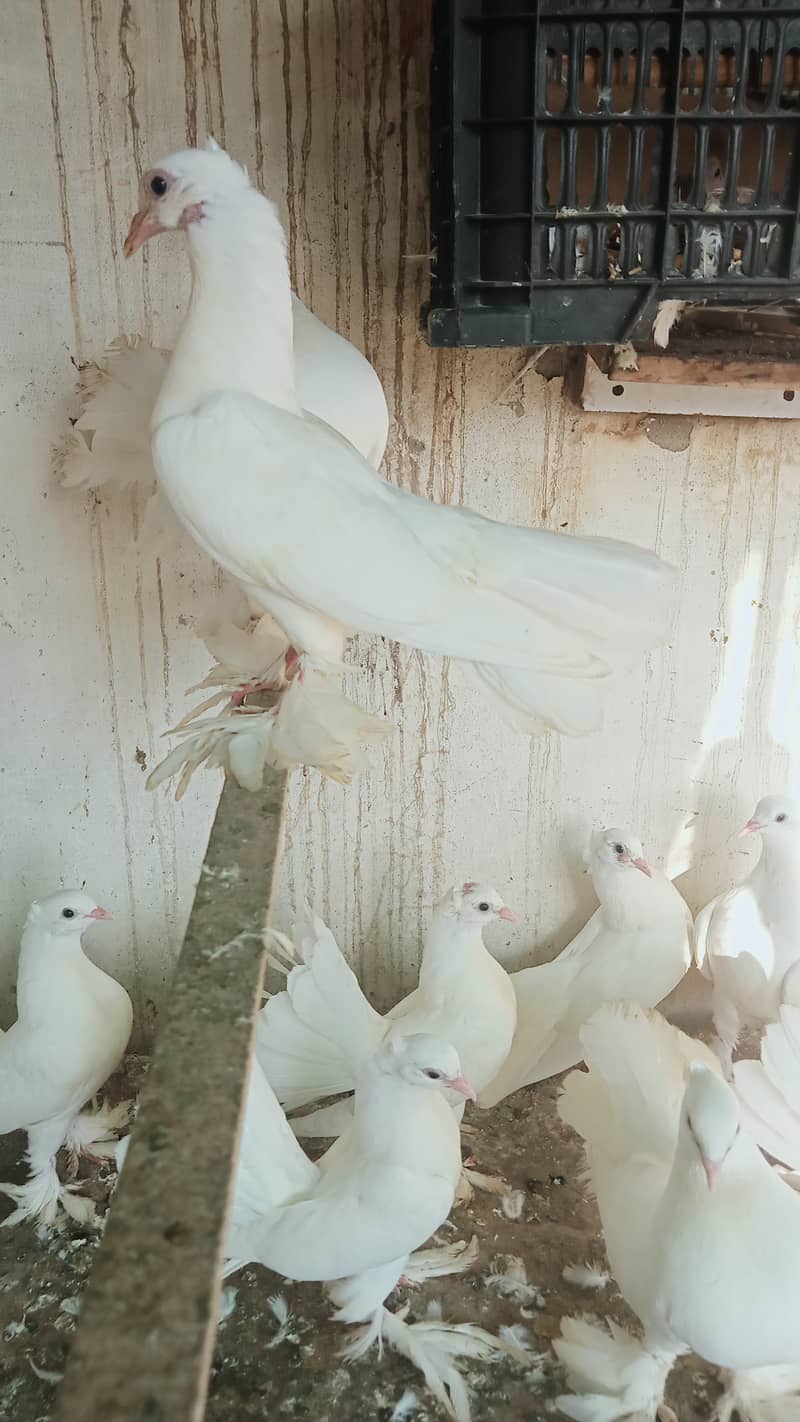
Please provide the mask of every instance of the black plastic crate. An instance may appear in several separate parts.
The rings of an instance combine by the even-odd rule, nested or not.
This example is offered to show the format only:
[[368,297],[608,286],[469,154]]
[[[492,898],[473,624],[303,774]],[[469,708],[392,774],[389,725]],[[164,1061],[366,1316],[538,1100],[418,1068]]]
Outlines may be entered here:
[[430,304],[424,314],[433,346],[520,346],[615,343],[648,335],[658,302],[672,298],[751,305],[800,296],[800,8],[776,3],[725,5],[597,0],[433,0],[431,236],[435,254]]

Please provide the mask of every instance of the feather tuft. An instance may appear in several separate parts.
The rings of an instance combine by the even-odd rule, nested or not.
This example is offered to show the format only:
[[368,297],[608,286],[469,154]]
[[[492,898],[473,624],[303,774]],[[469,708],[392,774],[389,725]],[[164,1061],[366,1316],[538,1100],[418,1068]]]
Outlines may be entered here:
[[595,1263],[588,1261],[582,1264],[566,1265],[562,1272],[562,1276],[565,1281],[579,1288],[599,1290],[605,1289],[610,1281],[610,1274]]

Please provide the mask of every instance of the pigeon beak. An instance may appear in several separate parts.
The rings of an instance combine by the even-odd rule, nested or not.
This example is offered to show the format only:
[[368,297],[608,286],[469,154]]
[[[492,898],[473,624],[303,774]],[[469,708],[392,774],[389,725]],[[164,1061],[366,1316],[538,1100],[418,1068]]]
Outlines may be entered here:
[[649,878],[652,878],[652,872],[651,868],[645,859],[641,857],[635,858],[630,861],[632,864]]
[[446,1086],[462,1095],[468,1100],[475,1102],[477,1101],[477,1095],[474,1089],[467,1079],[463,1075],[458,1075],[445,1081]]
[[759,832],[763,827],[759,821],[751,818],[739,833],[739,837],[744,837],[751,834]]
[[151,238],[166,230],[163,226],[154,212],[148,207],[137,212],[132,221],[123,249],[125,257],[130,257]]
[[718,1178],[723,1161],[712,1161],[704,1156],[701,1159],[709,1190],[713,1189]]
[[513,923],[517,923],[517,917],[512,910],[505,906],[498,911],[498,915],[500,919]]
[[97,907],[85,916],[94,921],[103,921],[113,919],[113,914],[109,911],[101,907]]

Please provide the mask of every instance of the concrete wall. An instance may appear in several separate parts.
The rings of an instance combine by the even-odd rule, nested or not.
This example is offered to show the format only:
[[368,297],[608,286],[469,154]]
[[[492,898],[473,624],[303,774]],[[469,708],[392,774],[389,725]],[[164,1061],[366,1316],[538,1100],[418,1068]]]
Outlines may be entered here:
[[731,845],[728,838],[762,791],[797,788],[800,498],[793,423],[582,416],[529,367],[526,352],[433,353],[417,334],[417,311],[427,292],[426,169],[427,43],[425,8],[362,0],[179,0],[83,0],[73,5],[8,0],[0,25],[6,79],[0,93],[5,169],[0,196],[3,508],[1,635],[8,712],[2,742],[2,983],[7,1020],[19,929],[31,895],[84,880],[118,918],[94,948],[135,989],[141,1026],[150,1026],[175,956],[219,785],[212,774],[197,778],[182,805],[144,790],[144,771],[159,755],[158,734],[177,717],[186,687],[205,673],[209,658],[190,630],[193,612],[216,586],[216,572],[187,545],[159,549],[143,527],[141,495],[68,495],[54,484],[49,451],[70,407],[76,362],[96,354],[121,331],[169,342],[186,296],[181,242],[161,242],[127,265],[120,256],[142,169],[169,150],[211,132],[252,170],[286,213],[295,286],[314,311],[363,347],[382,375],[394,420],[386,476],[417,492],[519,521],[638,539],[682,566],[683,606],[673,641],[618,691],[604,736],[586,742],[525,741],[506,731],[457,668],[387,644],[357,646],[359,698],[392,714],[399,730],[372,774],[345,790],[298,774],[290,808],[279,916],[308,894],[360,964],[367,989],[385,999],[410,982],[430,904],[455,876],[493,879],[524,920],[508,947],[509,963],[561,947],[593,906],[579,856],[592,823],[629,823],[682,880],[694,907],[742,871],[755,846]]

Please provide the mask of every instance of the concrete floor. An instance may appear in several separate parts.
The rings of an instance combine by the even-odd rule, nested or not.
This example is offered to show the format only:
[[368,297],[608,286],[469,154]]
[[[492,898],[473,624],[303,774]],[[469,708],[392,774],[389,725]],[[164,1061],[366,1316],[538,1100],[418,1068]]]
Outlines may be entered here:
[[[434,1300],[448,1321],[474,1321],[495,1332],[502,1325],[522,1325],[532,1351],[529,1367],[510,1361],[469,1366],[474,1422],[535,1422],[555,1415],[552,1399],[564,1386],[549,1346],[564,1312],[632,1321],[612,1284],[601,1292],[579,1289],[562,1280],[564,1265],[603,1260],[596,1210],[582,1188],[580,1143],[556,1118],[557,1081],[527,1089],[489,1114],[472,1111],[470,1146],[480,1169],[502,1175],[523,1197],[521,1218],[507,1219],[498,1197],[478,1193],[469,1206],[456,1209],[440,1240],[479,1237],[480,1257],[473,1273],[429,1282],[421,1292],[399,1293],[393,1304],[410,1302],[412,1319],[423,1315]],[[338,1355],[349,1333],[332,1322],[320,1286],[288,1284],[261,1268],[248,1268],[229,1281],[232,1312],[218,1330],[206,1422],[247,1422],[258,1417],[387,1420],[408,1388],[417,1395],[417,1422],[444,1416],[435,1402],[426,1397],[417,1374],[405,1360],[387,1352],[346,1366]],[[27,1225],[0,1234],[0,1420],[8,1422],[48,1422],[97,1243],[96,1236],[71,1224],[48,1238]],[[667,1395],[681,1422],[707,1422],[717,1390],[716,1378],[694,1360],[674,1372]],[[507,1255],[520,1257],[537,1297],[520,1300],[500,1295],[487,1276],[502,1271]],[[15,1178],[24,1140],[17,1135],[0,1141],[0,1179]],[[277,1293],[286,1299],[292,1319],[282,1334],[266,1300]],[[99,1200],[108,1194],[109,1180],[96,1171],[86,1186]],[[115,1098],[129,1088],[124,1081],[115,1083]],[[130,1075],[138,1079],[142,1063],[134,1060]]]

